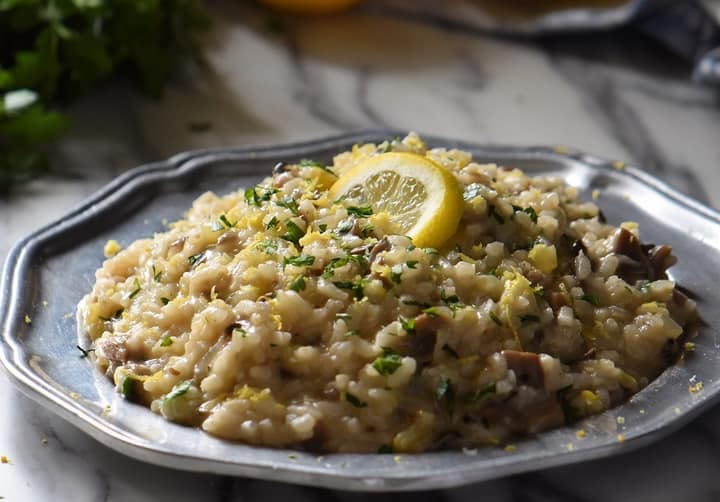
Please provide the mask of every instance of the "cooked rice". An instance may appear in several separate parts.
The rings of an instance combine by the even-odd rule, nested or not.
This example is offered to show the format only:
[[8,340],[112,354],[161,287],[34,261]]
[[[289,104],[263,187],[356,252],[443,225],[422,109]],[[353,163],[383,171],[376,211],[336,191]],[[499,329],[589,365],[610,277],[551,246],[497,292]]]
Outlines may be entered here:
[[[664,273],[675,262],[667,246],[642,246],[636,224],[608,225],[595,204],[578,200],[578,191],[557,177],[528,177],[518,169],[475,163],[466,151],[427,148],[416,134],[400,140],[358,146],[336,156],[329,172],[310,163],[278,165],[273,176],[254,189],[221,196],[206,192],[168,231],[135,242],[104,262],[92,292],[79,305],[83,326],[95,344],[95,360],[128,399],[142,403],[169,420],[202,428],[212,435],[253,444],[331,452],[407,452],[501,444],[513,436],[533,433],[605,411],[639,391],[675,360],[683,341],[683,328],[694,316],[694,306]],[[415,247],[409,238],[395,234],[387,214],[355,215],[348,212],[354,201],[330,201],[327,191],[335,178],[368,157],[388,150],[413,152],[428,157],[453,172],[465,193],[464,214],[456,235],[440,250]]]

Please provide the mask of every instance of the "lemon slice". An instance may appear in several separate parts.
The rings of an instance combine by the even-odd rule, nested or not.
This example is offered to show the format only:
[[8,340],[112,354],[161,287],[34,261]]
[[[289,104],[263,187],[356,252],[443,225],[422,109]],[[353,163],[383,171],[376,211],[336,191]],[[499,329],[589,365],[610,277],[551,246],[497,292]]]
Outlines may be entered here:
[[386,213],[394,232],[411,237],[415,245],[422,247],[440,247],[456,231],[463,212],[463,199],[459,184],[451,172],[426,157],[409,153],[384,153],[370,158],[353,168],[338,179],[329,192],[334,201],[343,197],[354,200],[364,206],[370,206],[375,214]]

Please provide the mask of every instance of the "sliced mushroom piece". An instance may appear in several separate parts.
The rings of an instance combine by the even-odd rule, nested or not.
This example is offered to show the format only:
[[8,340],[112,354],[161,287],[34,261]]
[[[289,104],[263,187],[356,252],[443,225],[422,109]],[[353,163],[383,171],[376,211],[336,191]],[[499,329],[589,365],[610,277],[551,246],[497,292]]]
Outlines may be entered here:
[[659,278],[663,276],[668,268],[672,266],[677,262],[677,258],[672,253],[672,248],[667,245],[663,245],[659,246],[655,246],[648,252],[648,260],[651,268],[654,273],[655,278]]
[[434,318],[426,314],[422,314],[415,318],[415,324],[414,333],[406,336],[402,337],[403,345],[400,349],[401,353],[408,355],[420,361],[431,360],[437,340],[437,333],[444,326],[444,321],[440,318]]
[[535,353],[507,350],[501,352],[505,357],[508,369],[513,370],[516,376],[517,382],[521,385],[528,385],[537,388],[544,388],[544,374],[539,355]]
[[374,245],[370,251],[369,259],[369,263],[372,264],[380,253],[388,250],[392,248],[389,241],[386,237],[384,237]]

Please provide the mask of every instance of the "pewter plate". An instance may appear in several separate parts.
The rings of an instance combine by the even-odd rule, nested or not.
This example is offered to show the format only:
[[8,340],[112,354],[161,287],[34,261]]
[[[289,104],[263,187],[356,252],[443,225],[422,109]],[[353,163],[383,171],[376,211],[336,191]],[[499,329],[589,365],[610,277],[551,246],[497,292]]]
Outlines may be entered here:
[[[111,237],[125,244],[164,229],[164,222],[180,218],[195,198],[207,189],[223,193],[258,182],[276,161],[309,158],[325,161],[356,143],[393,137],[397,131],[374,131],[285,146],[193,152],[129,171],[62,218],[22,240],[10,252],[3,273],[0,294],[0,361],[20,390],[113,449],[144,461],[187,470],[219,473],[350,490],[421,490],[456,486],[482,480],[615,454],[647,443],[683,425],[720,396],[720,341],[716,327],[720,318],[720,214],[684,196],[632,166],[618,171],[610,162],[580,153],[558,149],[485,146],[428,138],[430,145],[454,146],[471,151],[478,160],[519,167],[532,174],[559,174],[589,197],[593,189],[601,190],[598,202],[612,224],[631,219],[640,223],[644,241],[672,244],[681,260],[670,272],[696,299],[706,324],[700,329],[695,353],[667,371],[627,403],[573,427],[560,428],[517,442],[515,452],[492,447],[470,452],[451,451],[409,455],[346,454],[318,455],[243,445],[214,438],[200,431],[170,423],[142,407],[122,400],[106,378],[93,369],[91,362],[78,356],[75,308],[82,296],[91,289],[95,270],[102,265],[102,245]],[[690,393],[687,387],[701,381],[705,385],[699,393]],[[575,433],[581,427],[588,435],[579,441]]]

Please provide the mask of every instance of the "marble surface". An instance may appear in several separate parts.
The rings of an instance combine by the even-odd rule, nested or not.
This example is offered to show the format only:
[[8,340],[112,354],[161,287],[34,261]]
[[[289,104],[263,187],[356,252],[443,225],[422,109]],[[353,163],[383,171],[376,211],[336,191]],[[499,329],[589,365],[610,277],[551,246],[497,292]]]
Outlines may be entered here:
[[[140,98],[120,82],[112,83],[68,109],[75,127],[52,154],[62,173],[32,183],[0,199],[0,261],[18,238],[58,217],[123,170],[191,148],[265,144],[314,138],[347,130],[385,126],[486,143],[566,144],[606,157],[637,163],[684,191],[720,208],[720,178],[716,174],[720,158],[720,93],[689,83],[691,68],[630,29],[615,32],[517,41],[361,13],[349,14],[333,19],[282,20],[282,30],[269,30],[267,14],[239,4],[213,4],[218,21],[207,42],[207,67],[184,70],[159,103]],[[14,501],[300,500],[360,500],[370,496],[179,471],[144,464],[115,453],[21,395],[0,372],[0,452],[10,463],[0,463],[0,497]],[[716,408],[680,431],[651,446],[617,457],[517,476],[446,491],[425,493],[423,500],[549,501],[720,500],[720,408]],[[379,500],[410,499],[420,495],[380,495]],[[191,124],[210,123],[210,129],[200,133]]]

